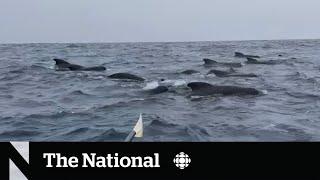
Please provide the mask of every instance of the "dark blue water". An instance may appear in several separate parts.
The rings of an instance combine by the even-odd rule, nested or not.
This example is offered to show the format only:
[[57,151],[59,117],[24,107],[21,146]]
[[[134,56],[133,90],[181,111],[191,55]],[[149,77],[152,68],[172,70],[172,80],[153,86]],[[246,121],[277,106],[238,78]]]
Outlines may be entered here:
[[[122,141],[132,129],[140,113],[143,113],[145,129],[144,137],[138,141],[316,141],[320,140],[320,40],[292,40],[288,41],[254,41],[232,42],[195,42],[173,43],[116,43],[92,44],[0,44],[0,140],[57,141]],[[220,96],[195,99],[188,97],[188,90],[174,91],[156,95],[143,94],[143,88],[146,84],[162,78],[178,81],[201,81],[219,85],[235,85],[269,91],[267,95],[250,97],[232,96]],[[259,78],[246,78],[232,77],[222,78],[205,75],[211,68],[203,67],[202,58],[210,58],[220,62],[242,62],[246,60],[233,57],[235,51],[262,56],[261,60],[276,60],[281,63],[274,65],[248,65],[235,69],[239,72],[257,74]],[[104,65],[108,70],[104,72],[77,72],[55,71],[53,58],[64,58],[73,63],[85,66]],[[107,75],[118,72],[129,72],[146,78],[147,82],[143,83],[108,79]],[[177,73],[189,69],[199,70],[201,74],[185,75]],[[225,67],[216,67],[221,70]]]

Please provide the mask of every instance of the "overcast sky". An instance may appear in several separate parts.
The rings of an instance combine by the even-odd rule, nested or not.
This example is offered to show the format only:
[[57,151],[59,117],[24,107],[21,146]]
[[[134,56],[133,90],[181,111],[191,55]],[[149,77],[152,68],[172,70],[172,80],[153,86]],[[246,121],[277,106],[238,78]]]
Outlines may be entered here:
[[115,42],[168,41],[208,41],[231,40],[278,39],[289,39],[320,38],[320,0],[0,0],[0,43],[39,42]]

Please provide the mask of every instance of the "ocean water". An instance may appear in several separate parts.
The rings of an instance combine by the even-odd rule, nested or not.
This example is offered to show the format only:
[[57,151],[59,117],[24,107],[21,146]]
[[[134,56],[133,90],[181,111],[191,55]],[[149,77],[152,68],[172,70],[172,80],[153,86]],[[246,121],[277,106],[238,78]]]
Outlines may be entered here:
[[[131,131],[141,112],[144,120],[144,137],[136,141],[320,141],[320,40],[284,40],[282,41],[259,41],[147,43],[54,44],[0,44],[0,141],[19,140],[28,141],[123,141],[127,134]],[[259,96],[214,96],[195,98],[189,97],[190,91],[185,87],[175,87],[168,92],[156,95],[151,95],[144,92],[144,88],[162,78],[176,82],[187,82],[200,81],[220,85],[234,85],[244,87],[251,87],[269,92],[265,95]],[[233,57],[235,51],[251,54],[260,55],[262,61],[275,60],[280,62],[275,65],[246,65],[235,70],[241,73],[256,73],[258,78],[225,77],[206,76],[209,69],[227,69],[223,66],[209,67],[203,66],[202,58],[210,58],[220,62],[245,62],[245,59]],[[53,58],[61,58],[73,63],[88,66],[103,65],[108,69],[103,72],[89,72],[55,71]],[[119,72],[129,72],[145,78],[146,82],[127,81],[110,79],[106,76]],[[179,73],[188,69],[198,70],[199,74],[187,75]]]

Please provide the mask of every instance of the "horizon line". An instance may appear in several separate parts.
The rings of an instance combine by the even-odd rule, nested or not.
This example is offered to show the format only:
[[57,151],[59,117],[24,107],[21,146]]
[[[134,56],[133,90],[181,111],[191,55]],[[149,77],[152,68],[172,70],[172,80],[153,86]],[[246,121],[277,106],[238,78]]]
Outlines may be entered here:
[[200,40],[180,41],[170,41],[172,40],[164,41],[108,41],[102,42],[104,41],[99,42],[95,41],[89,42],[3,42],[5,43],[0,42],[1,45],[6,44],[106,44],[110,43],[114,44],[119,43],[179,43],[198,42],[230,42],[249,41],[284,41],[303,40],[320,40],[320,38],[288,38],[286,39],[254,39],[234,40]]

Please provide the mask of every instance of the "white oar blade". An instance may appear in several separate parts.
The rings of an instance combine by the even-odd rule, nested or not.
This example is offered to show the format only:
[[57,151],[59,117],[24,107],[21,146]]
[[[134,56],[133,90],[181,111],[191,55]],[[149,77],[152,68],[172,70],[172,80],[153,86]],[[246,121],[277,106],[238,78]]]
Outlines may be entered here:
[[142,116],[141,113],[138,121],[133,130],[136,132],[135,137],[143,137],[143,123]]

